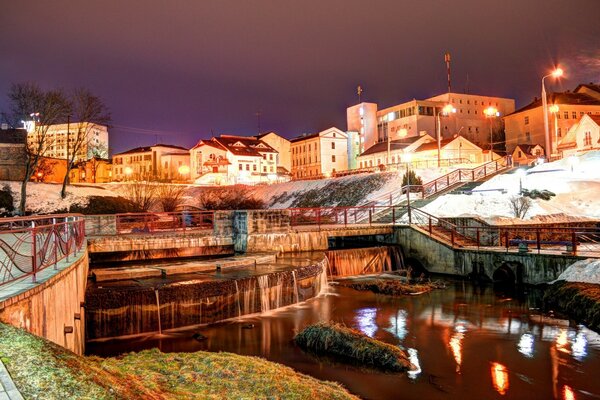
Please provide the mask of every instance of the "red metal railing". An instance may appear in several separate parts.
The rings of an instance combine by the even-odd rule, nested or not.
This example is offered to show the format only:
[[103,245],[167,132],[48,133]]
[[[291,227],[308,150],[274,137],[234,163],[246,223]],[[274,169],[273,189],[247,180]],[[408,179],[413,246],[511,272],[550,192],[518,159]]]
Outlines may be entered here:
[[558,226],[546,227],[493,226],[458,226],[445,219],[434,216],[419,209],[411,208],[411,215],[412,223],[424,231],[430,236],[435,237],[452,245],[460,247],[493,248],[502,248],[507,251],[516,250],[522,251],[553,252],[572,254],[584,253],[590,255],[600,255],[600,228],[583,226],[577,227],[562,227]]
[[325,208],[293,208],[289,209],[290,215],[290,225],[296,227],[300,226],[329,225],[343,226],[354,225],[395,225],[397,220],[407,213],[407,206],[372,206],[337,207]]
[[[506,156],[497,160],[491,161],[471,169],[465,168],[460,168],[433,180],[421,185],[410,184],[411,193],[420,193],[422,198],[426,198],[432,196],[449,189],[461,183],[472,182],[477,181],[510,167]],[[402,201],[406,200],[406,192],[409,186],[405,186],[387,192],[367,204],[380,205],[388,205],[397,204]]]
[[184,211],[180,212],[135,213],[116,214],[116,230],[118,234],[170,232],[193,230],[205,230],[212,229],[214,225],[214,211]]
[[[59,261],[66,259],[80,251],[85,243],[85,223],[82,215],[54,215],[48,216],[1,219],[2,230],[0,230],[0,252],[3,260],[0,264],[0,286],[30,275],[35,283],[37,273],[52,265],[56,268]],[[11,226],[19,228],[10,229]]]

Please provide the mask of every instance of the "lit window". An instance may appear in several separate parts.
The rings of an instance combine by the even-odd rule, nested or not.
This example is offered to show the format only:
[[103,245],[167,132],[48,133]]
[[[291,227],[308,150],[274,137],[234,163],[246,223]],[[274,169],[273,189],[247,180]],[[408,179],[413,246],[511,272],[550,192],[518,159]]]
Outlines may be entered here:
[[575,111],[572,112],[572,117],[573,119],[577,119],[577,112]]
[[565,111],[564,114],[564,119],[569,119],[569,115],[568,111]]
[[591,146],[592,143],[591,134],[590,132],[585,132],[584,141],[584,146]]

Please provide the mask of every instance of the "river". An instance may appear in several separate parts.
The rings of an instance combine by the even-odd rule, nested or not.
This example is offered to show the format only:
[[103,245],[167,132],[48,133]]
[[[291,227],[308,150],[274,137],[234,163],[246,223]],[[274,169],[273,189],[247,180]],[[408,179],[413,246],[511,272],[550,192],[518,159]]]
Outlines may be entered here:
[[[596,380],[600,365],[600,336],[584,327],[571,324],[566,320],[539,311],[542,291],[533,287],[517,294],[461,281],[450,281],[447,289],[415,296],[394,297],[369,293],[332,285],[327,294],[278,311],[166,334],[90,342],[86,346],[89,354],[112,356],[125,352],[157,347],[166,352],[223,351],[262,357],[291,367],[300,372],[322,379],[340,382],[350,391],[365,399],[554,399],[600,399],[600,379]],[[306,353],[293,344],[293,336],[305,326],[323,320],[332,320],[360,330],[369,336],[403,347],[421,369],[408,374],[390,374],[338,362]],[[196,332],[200,332],[208,338],[200,342],[191,337]]]

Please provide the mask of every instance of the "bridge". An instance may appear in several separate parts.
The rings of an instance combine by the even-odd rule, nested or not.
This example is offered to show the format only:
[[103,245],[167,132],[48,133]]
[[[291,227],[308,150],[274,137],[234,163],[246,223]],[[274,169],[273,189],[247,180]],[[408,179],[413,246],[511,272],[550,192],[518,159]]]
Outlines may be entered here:
[[495,279],[507,279],[519,283],[537,284],[553,280],[571,264],[580,259],[600,256],[600,225],[597,221],[557,224],[510,226],[494,226],[476,218],[440,218],[408,205],[384,206],[372,205],[345,207],[223,211],[187,211],[172,213],[145,213],[87,216],[74,214],[4,219],[0,220],[0,320],[25,329],[79,353],[83,352],[84,341],[82,319],[89,265],[88,254],[93,258],[119,253],[119,260],[141,258],[243,253],[319,251],[328,249],[332,242],[350,240],[368,240],[372,242],[401,245],[406,264],[415,269],[423,268],[430,272],[460,276],[475,275]]

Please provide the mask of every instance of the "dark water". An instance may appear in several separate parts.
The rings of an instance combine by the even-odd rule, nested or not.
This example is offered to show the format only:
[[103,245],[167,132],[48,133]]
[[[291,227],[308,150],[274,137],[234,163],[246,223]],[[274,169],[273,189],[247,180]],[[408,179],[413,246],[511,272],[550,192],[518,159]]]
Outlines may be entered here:
[[[496,292],[492,287],[480,287],[464,282],[455,282],[447,289],[422,295],[397,298],[356,291],[334,286],[330,294],[265,316],[244,318],[238,321],[216,324],[193,331],[185,331],[159,336],[88,343],[88,353],[106,356],[155,347],[167,352],[180,351],[188,352],[200,350],[233,352],[245,355],[255,355],[290,366],[296,370],[322,379],[337,381],[362,398],[375,399],[595,399],[600,398],[600,337],[592,331],[540,313],[537,309],[541,293],[533,289],[519,297]],[[409,374],[390,374],[337,363],[305,353],[293,344],[293,335],[307,325],[322,320],[332,320],[342,322],[378,339],[404,347],[417,360],[422,371]],[[198,330],[209,339],[200,343],[190,337]],[[252,329],[242,329],[249,322],[256,326]]]

